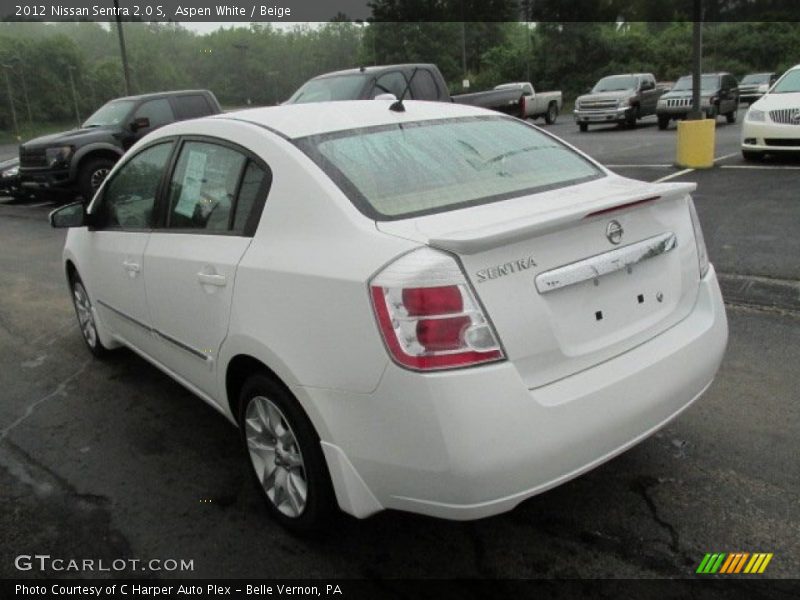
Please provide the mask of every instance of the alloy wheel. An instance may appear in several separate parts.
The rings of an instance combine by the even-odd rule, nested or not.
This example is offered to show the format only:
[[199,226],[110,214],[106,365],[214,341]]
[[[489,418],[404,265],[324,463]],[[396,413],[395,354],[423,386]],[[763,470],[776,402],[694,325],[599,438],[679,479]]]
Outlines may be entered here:
[[91,348],[95,348],[97,344],[97,332],[92,310],[91,302],[85,289],[81,282],[76,282],[73,286],[73,300],[82,333],[87,343]]
[[308,484],[305,466],[296,436],[284,414],[275,403],[263,396],[255,396],[248,405],[245,416],[245,430],[247,445],[251,460],[258,479],[266,495],[275,508],[287,517],[296,518],[302,514],[306,506],[308,495]]
[[110,171],[110,169],[103,167],[95,170],[91,173],[90,180],[90,184],[92,189],[96,191],[105,179]]

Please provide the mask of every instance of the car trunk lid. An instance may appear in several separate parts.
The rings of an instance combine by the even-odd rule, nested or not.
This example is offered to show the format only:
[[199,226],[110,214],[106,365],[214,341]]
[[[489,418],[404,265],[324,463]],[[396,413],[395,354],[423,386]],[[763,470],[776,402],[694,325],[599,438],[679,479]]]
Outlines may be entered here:
[[508,359],[514,363],[528,388],[539,387],[612,358],[656,336],[688,315],[695,302],[699,275],[695,242],[687,202],[694,183],[649,184],[612,175],[592,182],[490,204],[411,219],[376,223],[381,231],[431,245],[457,255],[499,335]]

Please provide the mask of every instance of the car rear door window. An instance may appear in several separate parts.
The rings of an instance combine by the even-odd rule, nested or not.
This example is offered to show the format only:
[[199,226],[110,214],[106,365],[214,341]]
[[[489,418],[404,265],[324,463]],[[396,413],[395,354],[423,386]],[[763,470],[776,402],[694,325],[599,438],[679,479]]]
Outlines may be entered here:
[[99,213],[100,228],[137,229],[146,229],[151,227],[156,196],[174,143],[170,141],[152,146],[143,150],[125,163],[104,186]]
[[438,100],[440,96],[438,87],[430,71],[426,69],[418,69],[411,82],[411,94],[414,99],[427,100]]
[[229,230],[239,183],[247,158],[241,153],[229,147],[207,142],[187,141],[183,145],[170,182],[168,198],[168,211],[167,227],[171,229],[199,229],[209,231],[224,232]]
[[175,117],[169,102],[165,97],[160,99],[150,100],[143,103],[136,111],[134,115],[134,120],[146,117],[149,121],[149,127],[152,129],[165,125],[174,121]]
[[242,178],[235,210],[233,225],[233,231],[240,234],[245,232],[251,217],[255,211],[257,211],[261,205],[261,201],[266,193],[266,186],[268,183],[268,174],[264,169],[253,161],[249,160]]
[[191,94],[189,95],[183,95],[175,97],[175,103],[177,114],[177,118],[181,120],[196,118],[211,114],[211,109],[208,102],[204,96],[199,94]]

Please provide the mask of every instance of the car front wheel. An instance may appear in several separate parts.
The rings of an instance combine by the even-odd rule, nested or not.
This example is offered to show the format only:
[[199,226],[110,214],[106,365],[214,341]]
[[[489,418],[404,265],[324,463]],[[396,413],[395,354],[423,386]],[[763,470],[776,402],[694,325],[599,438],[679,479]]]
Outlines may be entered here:
[[115,163],[111,160],[106,158],[96,158],[89,161],[81,167],[78,177],[78,183],[79,191],[85,203],[89,203]]
[[90,298],[80,278],[76,274],[71,279],[72,299],[81,332],[84,340],[89,350],[95,357],[102,358],[107,354],[108,350],[102,343],[99,338],[92,305]]
[[658,116],[658,128],[661,130],[665,130],[669,127],[670,118],[666,116]]
[[335,497],[318,435],[298,403],[287,389],[263,374],[255,374],[245,382],[240,395],[239,422],[242,442],[248,454],[253,477],[271,515],[283,526],[296,533],[314,533],[326,529],[336,512]]

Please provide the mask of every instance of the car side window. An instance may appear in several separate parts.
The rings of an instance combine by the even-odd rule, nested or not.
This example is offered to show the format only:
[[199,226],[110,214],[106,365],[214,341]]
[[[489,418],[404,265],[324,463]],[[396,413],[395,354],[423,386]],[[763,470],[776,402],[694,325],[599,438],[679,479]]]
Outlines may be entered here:
[[171,141],[149,147],[139,153],[125,163],[105,185],[98,213],[98,224],[100,228],[137,230],[151,228],[153,220],[153,211],[157,194],[173,145]]
[[175,121],[175,117],[168,100],[164,98],[150,100],[145,102],[139,106],[134,115],[134,120],[142,118],[148,118],[150,125],[148,131]]
[[247,159],[242,153],[225,146],[207,142],[188,141],[183,144],[169,186],[167,227],[171,229],[198,229],[217,232],[224,232],[229,230],[239,182]]
[[268,176],[265,170],[253,161],[249,160],[242,179],[236,204],[233,226],[233,231],[240,234],[245,232],[249,220],[253,212],[259,204],[259,201],[266,192],[265,185]]
[[196,118],[211,114],[211,109],[207,100],[203,95],[195,94],[178,96],[174,99],[177,113],[177,118],[182,120]]
[[400,98],[405,90],[407,83],[405,78],[400,71],[393,71],[381,75],[376,81],[369,97],[374,98],[380,94],[391,93]]
[[425,100],[438,100],[440,96],[438,87],[431,73],[426,69],[418,69],[411,82],[411,96],[416,99]]

